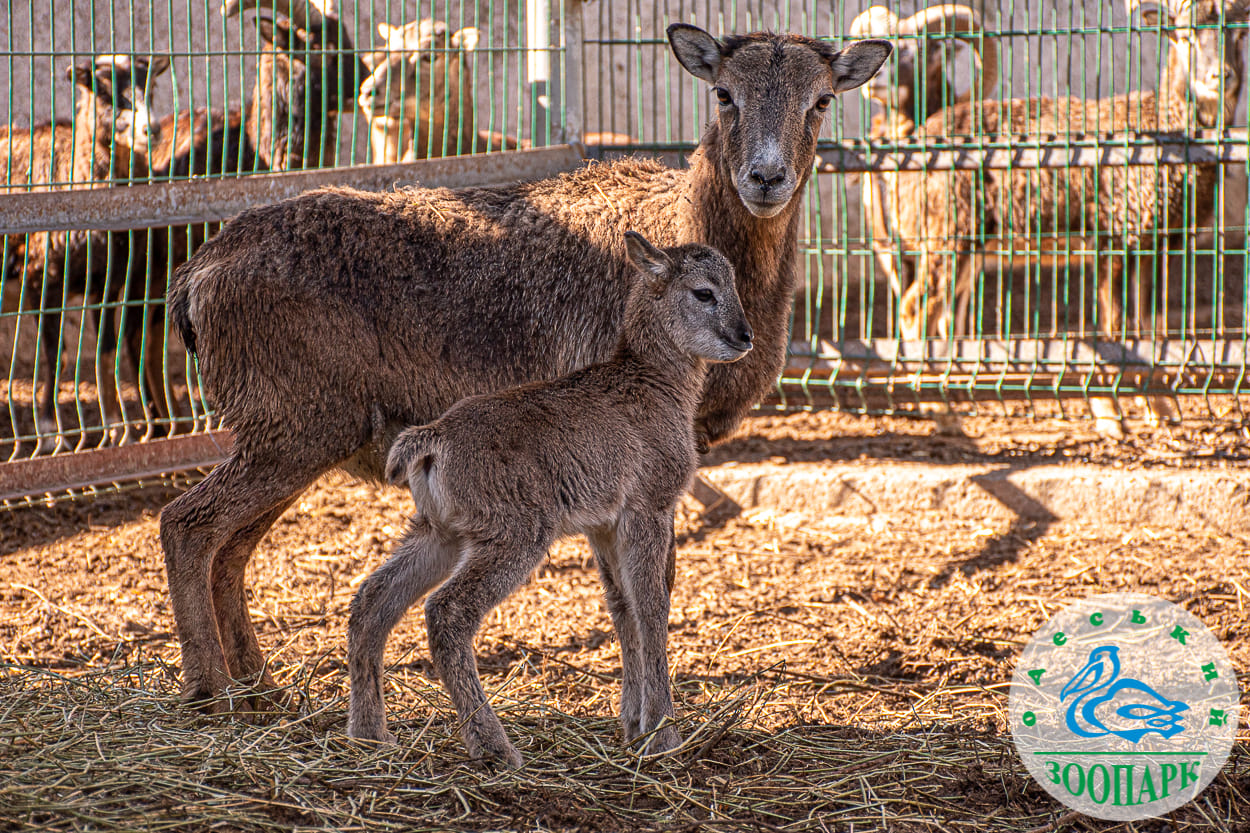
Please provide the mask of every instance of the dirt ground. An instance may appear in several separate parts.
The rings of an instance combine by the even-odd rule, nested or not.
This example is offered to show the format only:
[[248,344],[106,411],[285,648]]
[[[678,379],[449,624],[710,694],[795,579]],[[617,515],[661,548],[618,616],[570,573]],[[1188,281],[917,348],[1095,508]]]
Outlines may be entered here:
[[[450,707],[427,660],[423,613],[417,606],[389,641],[388,711],[402,746],[397,750],[368,749],[345,739],[345,626],[351,594],[403,532],[408,496],[331,475],[311,489],[263,539],[250,572],[252,615],[294,710],[258,724],[198,717],[176,706],[177,647],[166,592],[156,515],[177,490],[158,488],[0,514],[0,819],[0,827],[58,829],[225,829],[918,830],[1150,830],[1250,831],[1250,737],[1244,726],[1232,759],[1203,797],[1163,820],[1115,826],[1071,814],[1028,778],[1006,734],[1006,699],[1015,657],[1032,632],[1067,601],[1099,592],[1138,591],[1174,600],[1199,617],[1222,639],[1246,689],[1250,679],[1250,532],[1107,526],[1095,519],[1049,525],[963,521],[904,510],[867,518],[806,518],[801,507],[709,521],[688,502],[678,518],[678,574],[670,621],[670,653],[682,730],[692,741],[673,759],[644,760],[622,747],[613,719],[620,678],[619,653],[586,544],[561,541],[531,581],[487,619],[477,641],[480,669],[516,745],[530,762],[520,773],[488,772],[465,762]],[[971,418],[962,437],[935,437],[932,423],[823,414],[754,417],[741,437],[716,450],[708,461],[929,459],[937,464],[1024,455],[1138,466],[1245,466],[1250,445],[1238,428],[1159,432],[1116,447],[1069,422],[1030,422],[1009,433]]]

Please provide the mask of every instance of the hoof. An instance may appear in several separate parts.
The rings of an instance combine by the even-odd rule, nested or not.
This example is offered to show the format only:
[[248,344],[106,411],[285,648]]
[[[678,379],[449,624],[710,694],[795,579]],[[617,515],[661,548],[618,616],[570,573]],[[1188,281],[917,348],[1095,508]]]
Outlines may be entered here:
[[681,736],[671,724],[667,723],[650,735],[641,751],[642,755],[648,757],[662,756],[680,747],[683,741]]
[[470,748],[470,756],[475,760],[491,768],[501,768],[520,769],[524,764],[524,760],[519,751],[505,740],[501,743],[482,743],[475,749]]
[[228,697],[220,693],[198,688],[190,690],[184,689],[180,698],[182,706],[209,716],[216,716],[228,714],[232,711],[231,704]]
[[365,741],[374,743],[394,745],[397,744],[397,736],[383,727],[376,727],[369,729],[349,726],[348,731],[348,736],[355,740]]

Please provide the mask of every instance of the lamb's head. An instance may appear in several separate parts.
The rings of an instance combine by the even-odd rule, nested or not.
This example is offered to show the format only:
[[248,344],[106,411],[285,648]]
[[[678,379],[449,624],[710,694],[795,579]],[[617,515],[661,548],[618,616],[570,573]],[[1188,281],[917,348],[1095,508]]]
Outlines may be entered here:
[[733,266],[717,249],[705,245],[689,244],[663,249],[656,248],[637,232],[627,231],[625,237],[627,255],[640,275],[632,288],[629,307],[644,304],[648,307],[644,314],[655,316],[678,348],[689,354],[715,362],[735,362],[752,348],[753,334],[736,291]]
[[672,24],[666,32],[675,55],[687,72],[711,84],[717,99],[721,171],[731,177],[744,206],[756,217],[778,216],[797,195],[801,183],[811,170],[818,135],[834,96],[869,81],[890,54],[890,44],[882,40],[860,40],[839,51],[831,43],[799,36],[759,33],[718,40],[700,28],[685,24]]
[[978,58],[980,79],[964,97],[974,95],[982,99],[989,97],[997,81],[998,65],[996,37],[985,34],[978,14],[968,6],[956,4],[942,4],[927,7],[904,19],[883,6],[873,6],[855,18],[848,31],[852,38],[886,38],[896,41],[892,73],[887,65],[860,89],[865,98],[877,101],[885,108],[885,124],[907,125],[906,129],[892,132],[908,133],[939,110],[956,101],[953,82],[948,73],[949,36],[957,34],[976,35],[961,41],[969,45]]
[[424,19],[397,28],[383,23],[377,27],[387,49],[373,62],[373,71],[361,87],[358,105],[371,118],[384,117],[415,131],[416,136],[404,135],[403,142],[415,141],[414,154],[418,159],[473,151],[475,128],[469,55],[477,46],[478,31],[469,26],[452,33],[442,21]]
[[66,74],[79,88],[78,119],[95,132],[93,137],[97,142],[110,136],[114,148],[145,150],[149,142],[157,141],[160,134],[159,120],[151,116],[149,101],[155,79],[170,67],[169,57],[162,55],[147,57],[118,54],[97,56],[93,61],[69,67]]
[[1225,24],[1244,24],[1250,17],[1250,2],[1243,0],[1172,0],[1158,3],[1151,0],[1125,0],[1129,13],[1140,7],[1143,26],[1163,26],[1170,43],[1166,72],[1162,84],[1174,102],[1187,104],[1192,117],[1183,127],[1190,129],[1225,127],[1232,123],[1245,72],[1244,50],[1246,37],[1245,28],[1231,29]]

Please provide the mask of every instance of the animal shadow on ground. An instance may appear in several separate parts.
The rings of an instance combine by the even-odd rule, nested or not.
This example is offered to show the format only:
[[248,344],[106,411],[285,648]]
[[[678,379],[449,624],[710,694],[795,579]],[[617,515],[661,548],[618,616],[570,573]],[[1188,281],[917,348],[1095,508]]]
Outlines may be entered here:
[[979,553],[950,563],[929,581],[929,588],[936,589],[945,586],[957,572],[968,575],[1018,560],[1025,549],[1042,538],[1058,518],[1044,506],[1010,481],[1007,475],[1032,467],[1031,463],[1017,463],[998,470],[974,476],[970,479],[1015,515],[1007,529],[1001,533],[987,537]]

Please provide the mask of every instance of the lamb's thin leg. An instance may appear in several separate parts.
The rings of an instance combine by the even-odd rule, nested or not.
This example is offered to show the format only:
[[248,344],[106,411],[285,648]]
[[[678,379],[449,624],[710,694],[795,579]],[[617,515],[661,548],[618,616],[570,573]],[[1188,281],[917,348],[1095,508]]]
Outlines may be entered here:
[[[235,454],[200,483],[168,505],[161,514],[161,535],[173,610],[178,631],[183,663],[182,697],[185,702],[202,703],[208,712],[220,712],[227,707],[215,699],[231,681],[222,641],[236,652],[239,646],[255,645],[255,633],[245,614],[241,621],[234,610],[226,620],[219,620],[213,603],[212,568],[220,548],[233,542],[237,548],[230,553],[231,570],[241,574],[252,551],[242,545],[259,540],[278,507],[288,504],[338,459],[332,457],[321,465],[298,464],[298,457],[279,448],[267,456]],[[233,598],[233,589],[221,592],[221,598]]]
[[622,660],[622,684],[620,716],[627,742],[632,742],[640,733],[642,668],[638,665],[641,658],[635,614],[620,586],[618,541],[616,529],[597,531],[587,536],[594,552],[610,614],[619,640]]
[[462,561],[450,579],[430,596],[426,604],[431,656],[436,669],[453,702],[460,720],[462,737],[472,757],[519,767],[523,762],[521,755],[510,743],[499,719],[489,704],[478,673],[472,642],[484,616],[510,595],[536,568],[546,553],[553,536],[528,534],[514,529],[508,539],[496,539],[469,545]]
[[645,751],[650,754],[662,753],[680,745],[681,737],[671,724],[660,725],[674,715],[667,657],[667,639],[670,604],[667,565],[670,549],[673,545],[673,514],[671,509],[666,512],[627,512],[620,522],[621,559],[619,572],[624,591],[634,613],[639,637],[640,659],[637,665],[641,672],[639,733],[650,735]]
[[444,539],[426,520],[415,518],[405,538],[389,559],[366,579],[352,601],[348,632],[348,662],[351,681],[348,736],[394,743],[397,738],[386,729],[383,690],[383,657],[388,636],[410,607],[434,587],[445,580],[460,558],[459,542]]

